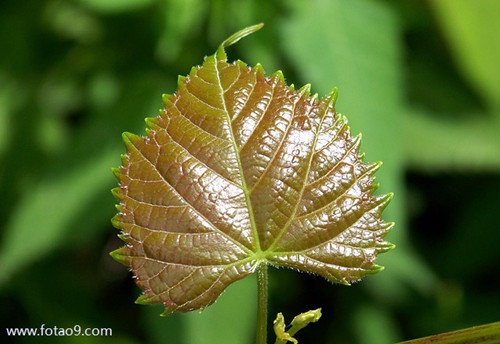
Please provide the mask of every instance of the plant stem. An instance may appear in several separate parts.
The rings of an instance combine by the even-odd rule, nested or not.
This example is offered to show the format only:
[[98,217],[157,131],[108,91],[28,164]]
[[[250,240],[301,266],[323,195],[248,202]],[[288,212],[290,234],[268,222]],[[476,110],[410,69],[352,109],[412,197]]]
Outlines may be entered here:
[[266,262],[262,262],[257,269],[258,298],[257,330],[256,339],[256,344],[267,344],[267,324],[268,302],[268,267]]

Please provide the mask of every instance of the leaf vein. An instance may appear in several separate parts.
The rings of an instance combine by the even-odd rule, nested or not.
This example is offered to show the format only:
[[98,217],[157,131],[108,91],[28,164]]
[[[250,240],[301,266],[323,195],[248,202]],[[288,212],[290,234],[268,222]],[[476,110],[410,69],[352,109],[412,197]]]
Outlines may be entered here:
[[[270,245],[268,250],[272,250],[277,243],[284,234],[289,228],[295,219],[300,202],[302,199],[312,164],[312,160],[314,151],[318,140],[318,135],[316,134],[313,141],[309,157],[309,161],[307,162],[307,166],[299,196],[292,212],[289,218],[283,227],[275,238],[272,244]],[[325,116],[322,116],[318,127],[320,128],[324,120]]]
[[[232,125],[229,125],[229,127],[231,138],[231,142],[235,153],[238,166],[238,170],[241,176],[242,188],[244,194],[249,216],[251,226],[251,230],[253,235],[257,251],[261,251],[260,242],[256,228],[252,205],[249,194],[245,177],[243,171],[241,160],[235,138],[233,130]],[[228,111],[226,102],[224,96],[224,91],[220,77],[220,72],[218,68],[218,60],[219,59],[215,58],[214,65],[218,82],[219,91],[221,98],[225,114],[226,114],[228,123],[231,123],[231,119]]]
[[371,174],[371,170],[366,170],[363,174],[358,177],[353,179],[350,184],[348,184],[344,191],[336,197],[329,202],[318,208],[313,210],[306,213],[304,213],[296,217],[296,219],[301,219],[320,212],[345,195],[356,183],[364,177]]
[[251,134],[248,137],[247,141],[239,148],[239,152],[241,152],[246,145],[250,140],[250,139],[254,134],[268,111],[273,99],[274,99],[277,83],[273,83],[271,95],[269,102],[266,105],[266,107],[262,113],[253,129]]
[[273,154],[267,165],[262,172],[250,191],[250,193],[252,193],[259,183],[263,180],[264,176],[269,170],[273,164],[273,163],[276,159],[290,131],[294,118],[296,106],[299,100],[293,103],[295,104],[294,105],[292,113],[292,117],[288,123],[287,122],[287,127],[283,136],[278,145],[273,153]]
[[[255,90],[255,87],[257,83],[255,82],[256,83],[252,83],[251,89],[243,104],[241,104],[241,107],[237,113],[235,113],[232,119],[232,122],[234,122],[242,113],[248,102],[251,98]],[[227,91],[226,92],[233,86],[231,85],[231,87],[228,87]],[[235,82],[234,81],[233,85],[236,83],[236,79]],[[241,151],[241,146],[240,149]]]
[[212,228],[214,230],[218,232],[222,235],[228,238],[230,242],[231,242],[246,252],[249,252],[249,249],[226,233],[221,230],[211,221],[205,216],[197,209],[193,205],[188,202],[186,198],[181,195],[174,186],[169,183],[163,176],[154,164],[144,155],[142,151],[141,151],[132,143],[137,152],[139,152],[143,159],[149,163],[154,171],[158,174],[163,182],[170,187],[177,196],[184,201],[185,204],[191,208],[194,212],[208,223]]

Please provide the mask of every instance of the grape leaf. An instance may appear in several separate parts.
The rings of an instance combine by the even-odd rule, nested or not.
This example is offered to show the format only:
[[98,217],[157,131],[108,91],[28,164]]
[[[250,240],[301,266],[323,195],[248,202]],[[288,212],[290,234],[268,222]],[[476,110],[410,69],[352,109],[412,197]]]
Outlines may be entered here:
[[131,268],[137,283],[145,291],[136,302],[143,304],[164,304],[166,312],[195,310],[211,305],[228,285],[254,272],[260,264],[291,268],[320,275],[330,281],[347,285],[382,269],[375,261],[377,255],[394,247],[382,239],[394,224],[382,221],[381,214],[393,195],[374,196],[373,174],[382,163],[365,164],[359,150],[360,136],[352,137],[345,117],[335,111],[336,89],[323,100],[311,94],[309,84],[298,90],[286,85],[281,71],[267,78],[260,64],[252,68],[240,61],[228,63],[224,48],[257,29],[258,25],[240,31],[223,42],[214,55],[206,57],[202,66],[194,67],[188,76],[179,78],[177,93],[163,96],[165,106],[158,117],[146,119],[147,127],[145,136],[123,133],[128,153],[122,156],[122,166],[114,170],[120,186],[112,191],[119,201],[118,213],[113,219],[114,226],[122,230],[121,237],[127,245],[111,253],[115,259]]

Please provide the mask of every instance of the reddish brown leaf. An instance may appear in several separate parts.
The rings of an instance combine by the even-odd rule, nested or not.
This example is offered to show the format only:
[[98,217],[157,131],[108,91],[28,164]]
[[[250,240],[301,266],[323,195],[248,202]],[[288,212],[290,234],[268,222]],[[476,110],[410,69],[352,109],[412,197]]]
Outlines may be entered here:
[[113,224],[123,232],[121,238],[128,244],[112,254],[115,259],[130,267],[144,293],[137,303],[163,303],[168,312],[200,309],[212,304],[228,285],[254,272],[260,263],[287,267],[320,275],[333,282],[348,284],[381,269],[375,262],[377,254],[394,247],[382,239],[392,226],[381,219],[381,213],[393,195],[373,197],[373,175],[381,163],[364,164],[359,151],[360,137],[352,137],[345,117],[335,111],[336,90],[322,100],[310,95],[309,85],[297,91],[285,84],[281,71],[267,78],[260,65],[251,68],[242,62],[227,63],[224,48],[251,31],[234,35],[220,46],[216,54],[206,58],[202,66],[193,68],[188,77],[180,77],[176,94],[164,96],[164,107],[159,117],[147,119],[148,130],[145,136],[123,134],[127,150],[122,167],[115,170],[121,186],[113,191],[120,202]]

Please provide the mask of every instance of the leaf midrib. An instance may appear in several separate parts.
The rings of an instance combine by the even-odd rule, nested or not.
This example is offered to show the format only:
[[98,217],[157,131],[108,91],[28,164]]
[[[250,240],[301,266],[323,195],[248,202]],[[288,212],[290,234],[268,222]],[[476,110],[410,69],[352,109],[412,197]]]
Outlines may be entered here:
[[[258,233],[253,209],[250,197],[250,193],[248,188],[243,169],[238,147],[237,147],[231,119],[227,106],[225,98],[225,94],[220,77],[220,72],[218,66],[219,58],[218,60],[217,55],[213,55],[215,72],[217,79],[217,86],[218,86],[223,108],[229,127],[231,142],[238,166],[238,170],[240,174],[241,182],[241,187],[244,194],[250,221],[251,231],[254,238],[255,244],[255,251],[256,255],[251,255],[251,257],[255,256],[259,256],[262,251],[260,243],[259,233]],[[226,61],[220,60],[224,62]]]

